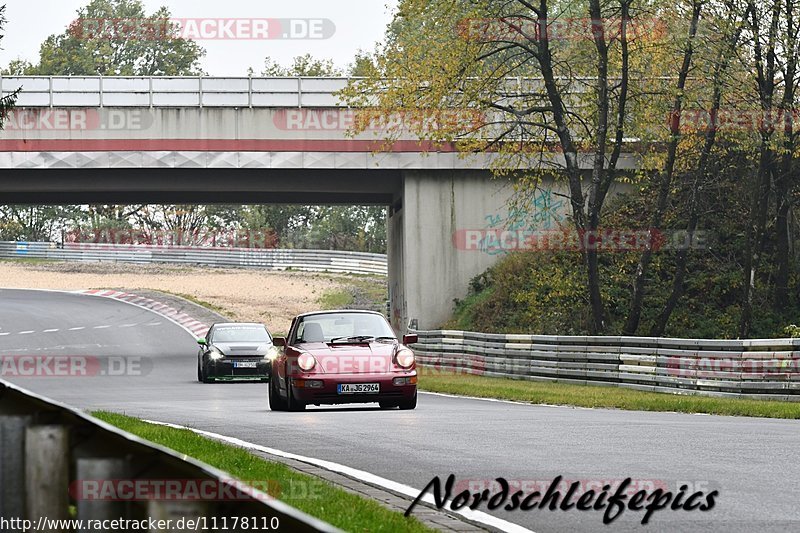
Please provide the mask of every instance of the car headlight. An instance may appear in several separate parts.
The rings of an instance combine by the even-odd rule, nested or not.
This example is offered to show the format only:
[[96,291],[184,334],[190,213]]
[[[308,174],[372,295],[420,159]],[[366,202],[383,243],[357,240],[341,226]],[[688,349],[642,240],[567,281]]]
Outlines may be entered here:
[[315,358],[311,355],[306,353],[302,353],[298,358],[298,365],[300,369],[307,372],[311,370],[315,367],[316,363]]
[[415,357],[413,352],[410,349],[405,348],[398,350],[396,357],[397,364],[401,367],[406,369],[411,368],[415,361]]
[[209,351],[209,358],[214,361],[222,359],[224,357],[222,353],[215,349],[213,349]]
[[266,354],[263,358],[268,361],[273,361],[278,357],[279,353],[280,353],[278,348],[274,346],[273,346],[268,349]]

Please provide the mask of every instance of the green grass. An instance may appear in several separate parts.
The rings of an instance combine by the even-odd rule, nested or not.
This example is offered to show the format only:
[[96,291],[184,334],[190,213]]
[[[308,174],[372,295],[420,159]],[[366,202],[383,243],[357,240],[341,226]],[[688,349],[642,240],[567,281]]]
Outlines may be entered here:
[[324,293],[318,300],[319,306],[324,310],[333,310],[346,308],[354,303],[354,297],[351,291],[347,289],[340,290],[330,291]]
[[0,258],[0,262],[4,262],[26,264],[30,265],[51,264],[58,262],[58,261],[52,259],[40,258],[14,257],[16,258]]
[[423,390],[450,394],[510,400],[542,404],[649,411],[660,411],[793,419],[800,419],[800,402],[783,402],[779,401],[706,397],[639,391],[615,387],[589,386],[556,383],[537,382],[468,375],[428,375],[422,374],[418,386]]
[[185,299],[195,304],[220,314],[226,316],[227,311],[221,307],[206,301],[200,299],[188,294],[171,292],[163,290],[157,291],[160,292]]
[[346,280],[344,287],[324,293],[317,301],[318,305],[324,310],[343,309],[364,309],[385,312],[386,302],[388,298],[388,290],[385,278],[381,278],[353,275]]
[[109,412],[94,412],[94,416],[128,432],[201,461],[226,472],[239,479],[261,488],[268,482],[268,487],[275,487],[274,497],[306,513],[347,531],[366,532],[433,532],[414,517],[406,518],[400,513],[392,511],[373,500],[366,499],[338,488],[328,482],[315,477],[299,473],[282,464],[268,461],[255,456],[244,449],[222,443],[196,434],[188,430],[175,429],[147,423],[137,419]]

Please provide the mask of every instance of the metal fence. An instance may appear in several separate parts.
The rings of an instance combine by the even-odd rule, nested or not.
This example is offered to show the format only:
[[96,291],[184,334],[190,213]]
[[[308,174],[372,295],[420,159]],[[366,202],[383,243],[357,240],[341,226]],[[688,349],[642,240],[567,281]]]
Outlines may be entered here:
[[[357,78],[339,77],[216,77],[194,76],[173,77],[165,76],[148,77],[52,76],[0,76],[0,94],[6,95],[22,88],[17,105],[21,107],[221,107],[265,107],[269,108],[348,107],[337,94]],[[513,77],[506,79],[506,90],[509,94],[539,92],[543,90],[543,82],[539,79]],[[578,82],[571,89],[577,92],[583,92],[590,85]]]
[[262,107],[274,108],[319,107],[339,107],[344,105],[336,93],[348,85],[350,78],[273,77],[94,77],[34,76],[0,77],[0,90],[3,96],[22,88],[16,107],[86,107],[91,108],[114,107]]
[[[48,526],[46,520],[172,520],[170,527],[161,531],[195,530],[184,522],[183,528],[175,523],[182,518],[206,523],[206,529],[222,529],[241,532],[268,529],[304,532],[339,532],[336,528],[278,501],[266,493],[252,488],[209,466],[138,438],[79,412],[0,380],[0,517],[5,520],[30,520],[28,531],[73,531],[65,524]],[[151,492],[148,497],[125,497],[112,490],[100,497],[83,491],[85,485],[107,482],[121,488],[123,482],[136,483],[137,495],[162,482],[182,482],[187,487],[193,484],[205,487],[202,498],[192,498],[190,490],[183,493],[186,497],[165,498]],[[206,497],[209,491],[226,497]],[[8,529],[24,530],[12,524]]]
[[161,246],[94,244],[66,244],[60,247],[54,243],[0,241],[0,258],[24,258],[69,261],[100,262],[189,264],[206,266],[279,270],[292,270],[323,272],[387,275],[388,268],[387,255],[344,251],[292,249],[206,248],[183,246]]
[[632,337],[509,335],[453,331],[420,331],[418,344],[413,347],[424,372],[459,373],[541,381],[614,386],[654,392],[800,401],[800,339],[717,340]]

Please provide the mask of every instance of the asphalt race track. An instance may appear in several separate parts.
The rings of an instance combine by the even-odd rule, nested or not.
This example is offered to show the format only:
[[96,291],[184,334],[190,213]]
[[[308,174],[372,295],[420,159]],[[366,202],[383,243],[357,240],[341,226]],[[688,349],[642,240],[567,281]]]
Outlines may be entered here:
[[[571,480],[617,480],[629,477],[675,488],[678,483],[691,482],[701,491],[720,490],[717,505],[710,513],[663,510],[654,514],[647,528],[640,525],[643,512],[626,511],[608,531],[800,531],[800,508],[797,504],[797,485],[800,478],[800,423],[795,421],[533,406],[423,394],[415,411],[380,411],[376,405],[362,408],[311,408],[305,413],[269,412],[265,383],[199,384],[196,380],[196,343],[184,329],[153,313],[118,301],[68,293],[0,289],[0,356],[77,355],[91,357],[90,375],[70,377],[3,377],[33,391],[87,410],[103,409],[145,418],[195,427],[286,451],[343,464],[421,489],[436,475],[455,474],[459,480],[495,479],[549,481],[559,475]],[[602,511],[571,511],[544,510],[501,512],[496,515],[537,532],[601,530]]]

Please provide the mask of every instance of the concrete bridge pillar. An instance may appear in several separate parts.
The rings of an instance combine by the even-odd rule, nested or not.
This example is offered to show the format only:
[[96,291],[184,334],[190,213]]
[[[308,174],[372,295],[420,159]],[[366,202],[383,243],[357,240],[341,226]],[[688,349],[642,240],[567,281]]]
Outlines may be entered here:
[[[455,298],[463,298],[467,295],[469,281],[492,265],[509,250],[486,235],[498,235],[509,228],[536,229],[556,228],[565,221],[568,205],[565,199],[553,194],[551,185],[544,185],[521,210],[509,210],[509,202],[513,195],[511,182],[501,179],[493,179],[487,170],[407,170],[389,216],[389,276],[392,324],[402,332],[413,321],[421,330],[438,328],[451,317]],[[482,236],[479,243],[476,236]]]

